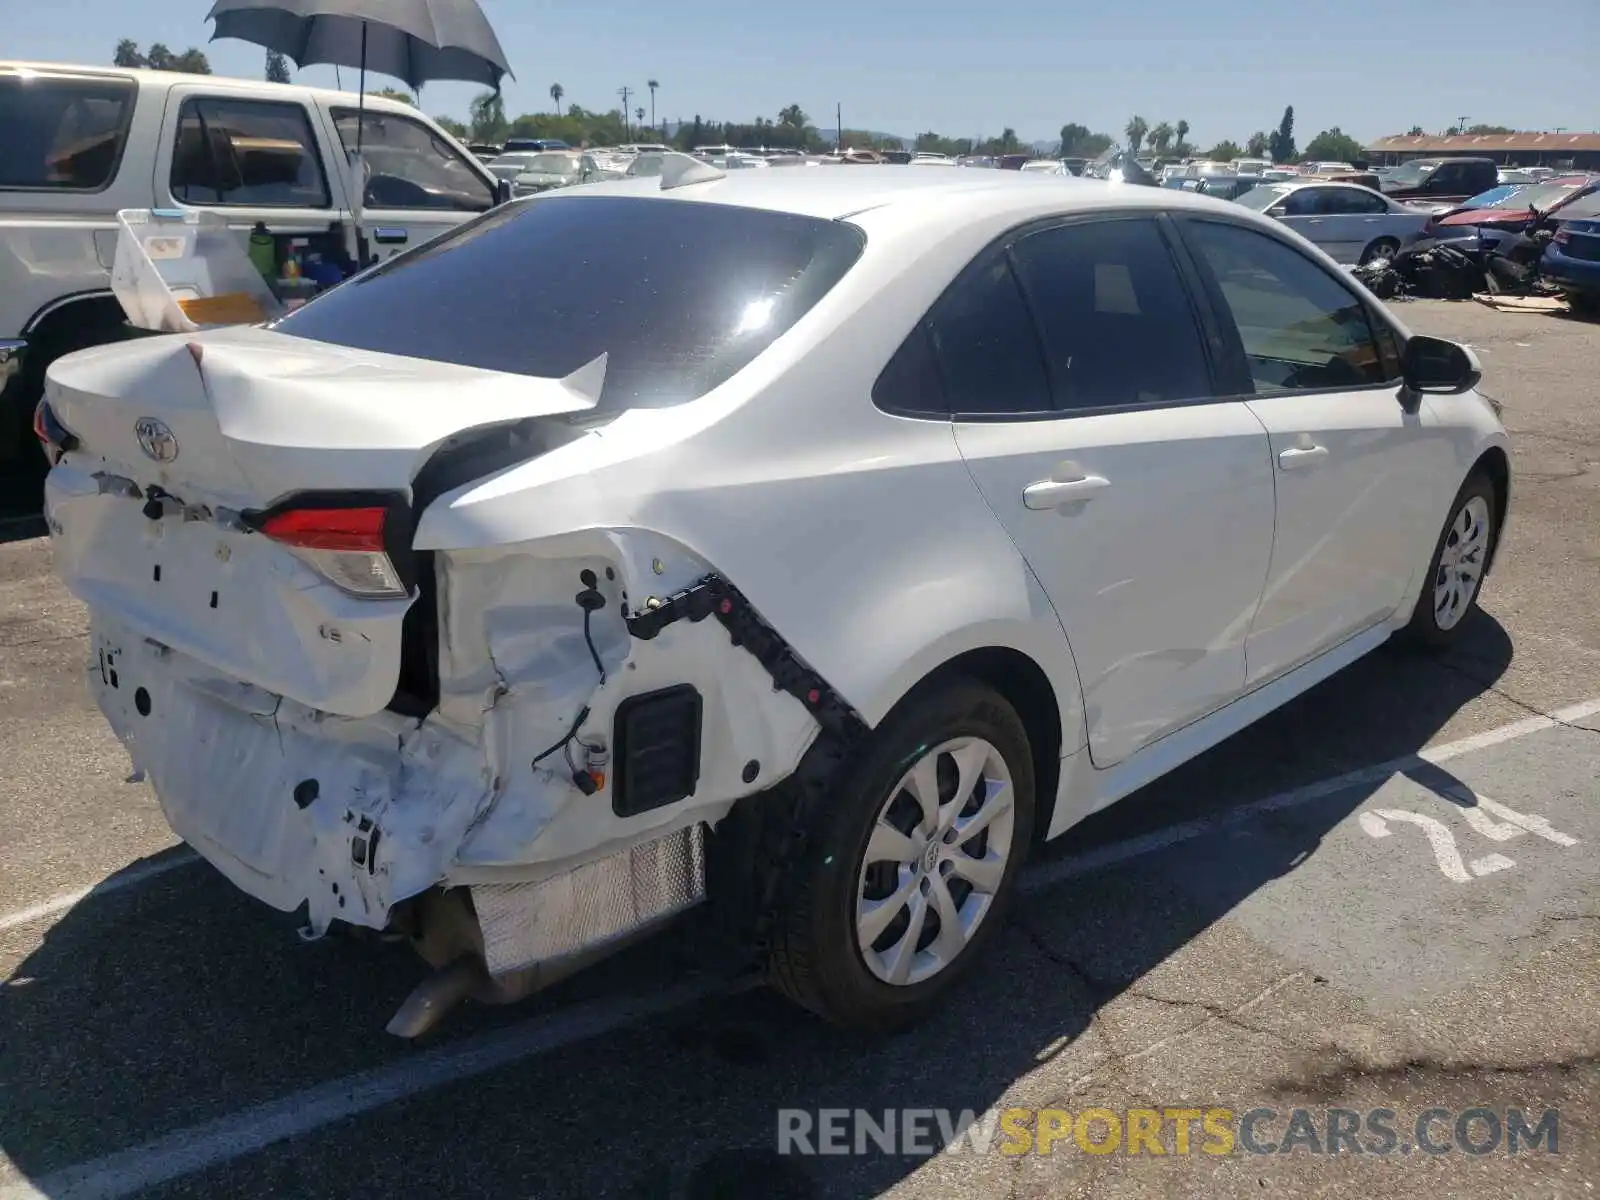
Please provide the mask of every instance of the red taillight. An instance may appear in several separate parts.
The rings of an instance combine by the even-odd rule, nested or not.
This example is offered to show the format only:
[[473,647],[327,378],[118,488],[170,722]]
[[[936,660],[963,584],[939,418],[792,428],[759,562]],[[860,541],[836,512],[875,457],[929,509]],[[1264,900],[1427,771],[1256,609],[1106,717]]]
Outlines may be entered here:
[[384,549],[384,531],[387,511],[380,507],[323,509],[318,508],[294,509],[273,515],[262,523],[261,530],[265,535],[287,546],[303,549],[348,552],[382,553]]
[[290,503],[250,519],[250,524],[346,593],[365,599],[396,599],[410,595],[409,568],[411,557],[406,529],[390,527],[391,517],[406,525],[407,510],[401,505],[327,503],[307,495],[301,504]]

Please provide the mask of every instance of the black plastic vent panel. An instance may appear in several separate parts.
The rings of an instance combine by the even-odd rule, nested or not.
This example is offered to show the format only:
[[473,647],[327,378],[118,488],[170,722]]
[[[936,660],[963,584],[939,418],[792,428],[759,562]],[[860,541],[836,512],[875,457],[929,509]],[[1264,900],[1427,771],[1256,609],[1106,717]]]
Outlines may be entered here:
[[612,806],[617,817],[631,817],[692,796],[699,780],[701,754],[702,697],[693,685],[683,684],[628,698],[617,707],[614,730],[615,755]]

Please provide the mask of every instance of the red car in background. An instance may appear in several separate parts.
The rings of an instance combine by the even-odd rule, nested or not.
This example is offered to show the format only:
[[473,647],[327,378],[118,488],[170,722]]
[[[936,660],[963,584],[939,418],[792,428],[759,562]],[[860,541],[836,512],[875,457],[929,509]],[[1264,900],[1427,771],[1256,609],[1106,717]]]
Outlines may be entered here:
[[1474,227],[1485,232],[1521,233],[1539,217],[1556,215],[1563,208],[1600,190],[1600,176],[1585,174],[1553,177],[1541,183],[1508,188],[1508,193],[1485,205],[1465,205],[1433,215],[1421,231],[1418,238],[1450,238],[1474,236]]

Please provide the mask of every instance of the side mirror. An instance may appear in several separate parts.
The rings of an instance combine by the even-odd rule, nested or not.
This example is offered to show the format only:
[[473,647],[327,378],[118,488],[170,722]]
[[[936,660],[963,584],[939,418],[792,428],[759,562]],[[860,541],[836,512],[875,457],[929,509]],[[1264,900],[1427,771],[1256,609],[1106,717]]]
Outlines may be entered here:
[[1408,339],[1402,354],[1402,374],[1407,390],[1419,394],[1458,395],[1477,387],[1482,377],[1481,366],[1471,350],[1458,343],[1425,335],[1415,335]]
[[497,206],[510,202],[513,197],[513,185],[511,181],[503,178],[497,178],[495,193],[496,197],[495,202]]

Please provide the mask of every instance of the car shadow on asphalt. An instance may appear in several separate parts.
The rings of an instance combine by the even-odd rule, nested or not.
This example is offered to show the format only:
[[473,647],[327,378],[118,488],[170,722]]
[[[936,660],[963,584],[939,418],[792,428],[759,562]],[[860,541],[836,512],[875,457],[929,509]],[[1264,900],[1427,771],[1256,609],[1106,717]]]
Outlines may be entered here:
[[[624,1196],[693,1200],[877,1195],[928,1161],[883,1153],[805,1158],[777,1154],[778,1109],[919,1109],[981,1112],[1088,1032],[1098,1013],[1261,888],[1293,871],[1380,785],[1374,781],[1316,798],[1249,839],[1199,837],[1123,863],[1072,875],[1023,895],[988,961],[930,1021],[894,1038],[871,1040],[838,1032],[766,992],[739,993],[372,1111],[353,1132],[348,1122],[210,1169],[180,1192],[244,1196],[391,1194],[463,1195]],[[684,970],[683,938],[668,934],[512,1009],[464,1008],[418,1047],[386,1036],[382,1025],[422,972],[410,950],[373,939],[337,938],[298,944],[293,921],[246,898],[202,864],[86,898],[61,917],[0,988],[0,1153],[45,1192],[55,1172],[315,1085],[596,998],[658,989]],[[1475,612],[1460,649],[1444,660],[1383,649],[1039,852],[1044,864],[1420,750],[1465,703],[1493,685],[1511,661],[1511,642],[1494,618]]]

